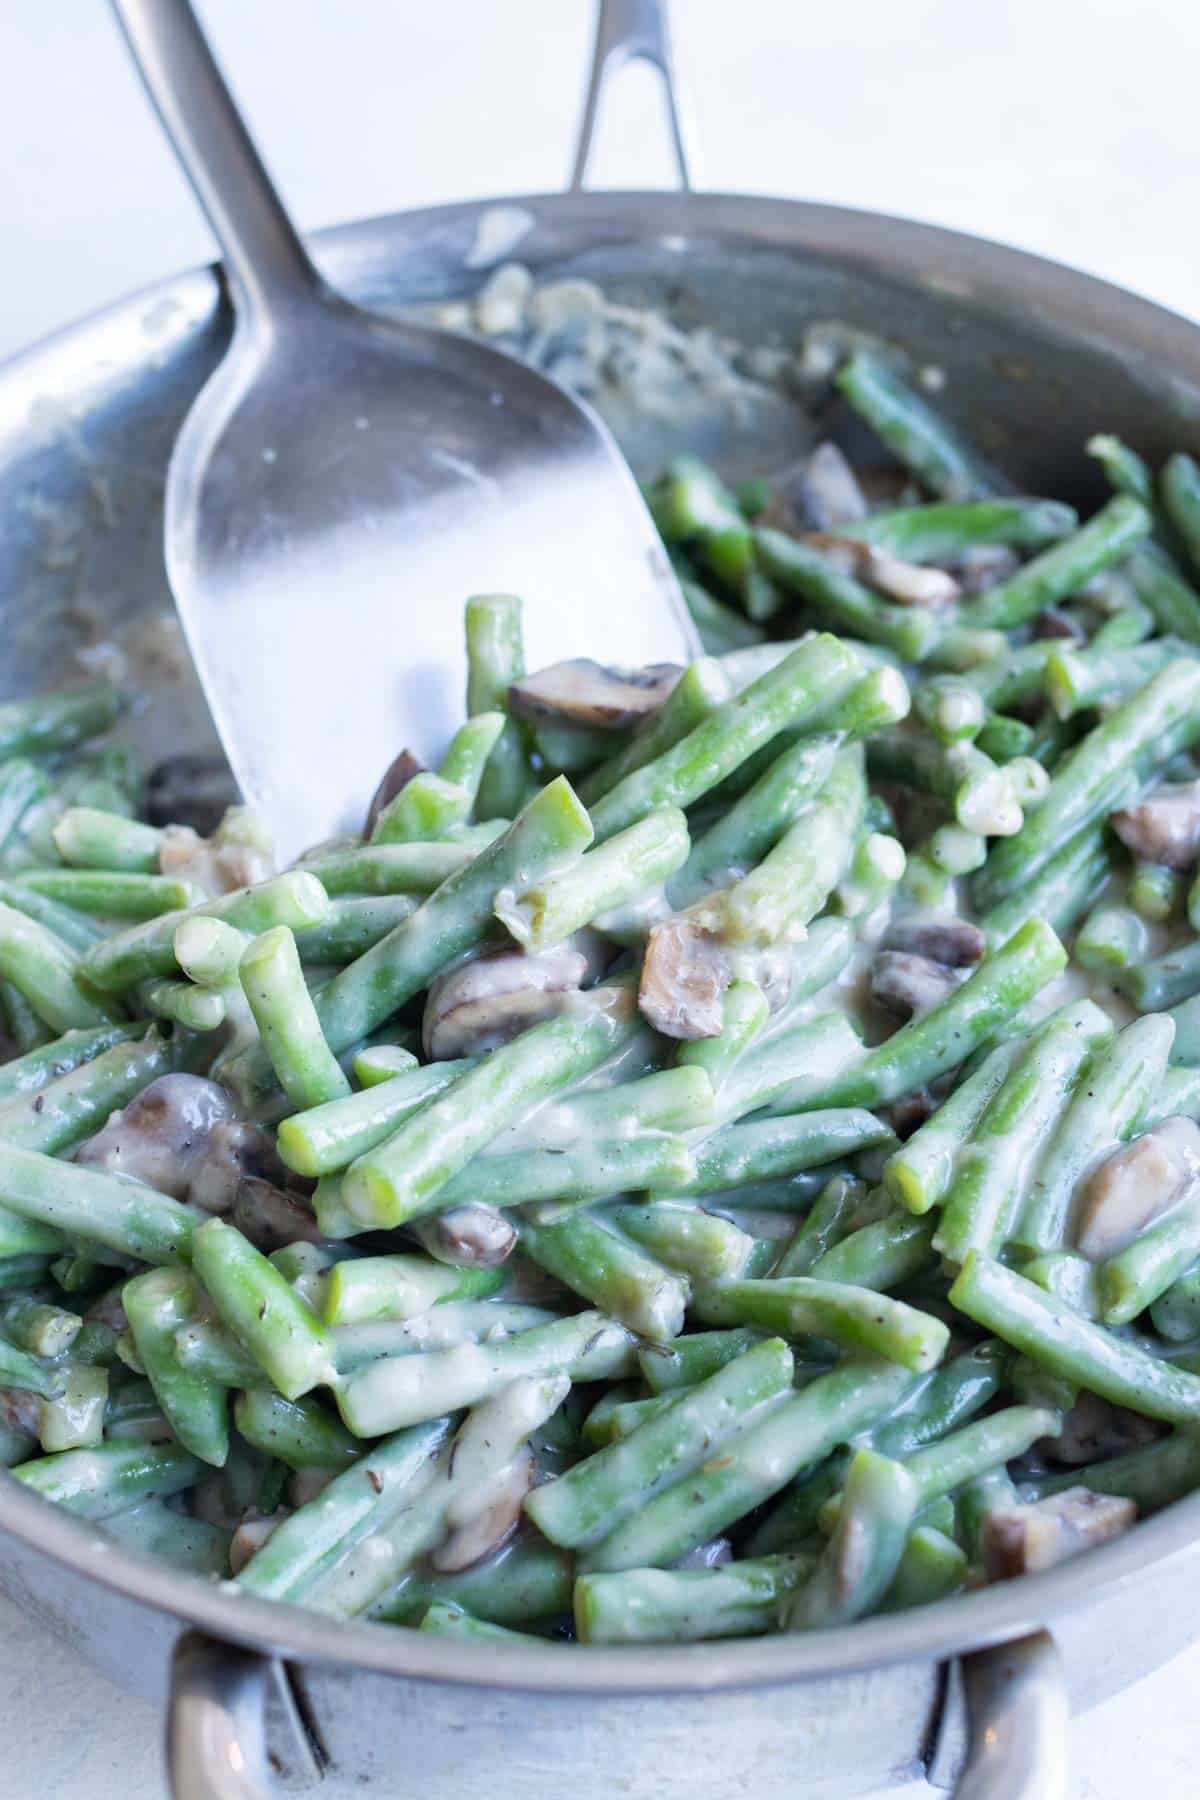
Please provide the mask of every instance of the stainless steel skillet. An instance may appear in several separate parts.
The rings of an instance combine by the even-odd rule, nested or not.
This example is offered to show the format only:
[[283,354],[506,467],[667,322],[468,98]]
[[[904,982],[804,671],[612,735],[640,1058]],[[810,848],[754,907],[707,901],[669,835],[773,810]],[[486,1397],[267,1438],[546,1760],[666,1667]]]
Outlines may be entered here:
[[[962,1668],[974,1695],[973,1762],[959,1793],[1016,1800],[1062,1793],[1063,1697],[1051,1633],[1077,1707],[1099,1700],[1167,1658],[1192,1636],[1200,1595],[1200,1502],[1186,1501],[1080,1564],[925,1610],[816,1636],[629,1653],[549,1646],[498,1659],[490,1647],[446,1643],[396,1628],[331,1622],[180,1575],[0,1480],[0,1586],[128,1687],[161,1695],[175,1641],[172,1717],[176,1791],[187,1800],[223,1800],[260,1791],[267,1754],[290,1781],[316,1781],[320,1768],[433,1800],[486,1782],[490,1797],[633,1795],[693,1800],[854,1795],[923,1768],[945,1786],[963,1758]],[[500,205],[526,217],[513,253],[542,280],[584,275],[618,300],[748,344],[794,343],[813,320],[839,319],[897,341],[947,377],[942,404],[999,455],[1023,487],[1088,499],[1092,483],[1079,446],[1098,425],[1122,432],[1154,458],[1179,445],[1200,448],[1200,329],[1112,287],[1015,251],[896,219],[767,199],[715,195],[583,193],[442,208],[344,227],[314,240],[317,262],[359,301],[394,308],[461,298],[485,280],[479,257]],[[81,643],[114,638],[145,664],[158,698],[138,726],[152,750],[208,747],[212,738],[188,675],[162,631],[161,482],[174,430],[226,341],[231,319],[218,272],[204,269],[161,284],[31,351],[0,373],[0,571],[9,693],[55,679]],[[747,427],[697,420],[705,446],[735,467],[764,466],[801,421],[784,401]],[[633,49],[666,64],[652,6],[606,7],[605,68]],[[635,465],[650,468],[676,427],[626,416],[619,421]]]

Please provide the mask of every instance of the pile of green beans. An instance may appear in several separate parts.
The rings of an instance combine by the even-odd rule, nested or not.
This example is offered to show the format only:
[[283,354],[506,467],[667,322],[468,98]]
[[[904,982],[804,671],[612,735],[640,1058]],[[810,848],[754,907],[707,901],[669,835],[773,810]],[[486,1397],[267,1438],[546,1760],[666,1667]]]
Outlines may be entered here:
[[[883,357],[856,351],[835,382],[917,497],[814,530],[770,479],[736,493],[694,458],[672,463],[648,495],[706,650],[642,716],[529,701],[518,599],[481,595],[467,602],[468,716],[435,770],[411,766],[362,833],[235,888],[220,857],[262,836],[237,808],[209,844],[140,820],[137,771],[105,741],[124,704],[104,683],[1,705],[0,709],[0,1451],[5,1476],[196,1574],[324,1611],[464,1637],[574,1636],[584,1643],[676,1642],[828,1627],[945,1598],[996,1577],[992,1529],[1079,1488],[1145,1515],[1200,1486],[1200,1154],[1200,844],[1200,468],[1182,452],[1157,473],[1114,437],[1087,446],[1115,491],[1087,521],[1056,499],[1016,496]],[[168,1094],[189,1095],[188,1132],[156,1140]]]

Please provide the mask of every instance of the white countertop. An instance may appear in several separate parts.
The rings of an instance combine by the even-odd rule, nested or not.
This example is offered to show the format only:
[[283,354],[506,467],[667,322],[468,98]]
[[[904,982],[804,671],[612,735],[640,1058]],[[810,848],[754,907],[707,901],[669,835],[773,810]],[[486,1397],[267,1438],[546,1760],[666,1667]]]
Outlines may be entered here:
[[[1200,315],[1200,263],[1194,226],[1200,193],[1200,9],[1170,0],[1028,0],[868,0],[826,9],[773,0],[676,0],[676,36],[704,149],[703,184],[720,189],[782,193],[906,213],[1021,245],[1095,272],[1191,315]],[[387,0],[206,0],[201,8],[284,193],[303,227],[457,197],[555,188],[565,176],[591,26],[587,0],[459,0],[437,8]],[[0,356],[133,287],[211,255],[210,238],[148,112],[105,7],[94,0],[10,0],[0,10]],[[144,1703],[124,1697],[0,1600],[0,1733],[6,1746],[0,1788],[12,1800],[161,1800],[159,1720]],[[1074,1800],[1180,1799],[1196,1792],[1198,1647],[1074,1726]],[[643,186],[669,174],[649,73],[632,71],[601,143],[600,175],[612,185]]]

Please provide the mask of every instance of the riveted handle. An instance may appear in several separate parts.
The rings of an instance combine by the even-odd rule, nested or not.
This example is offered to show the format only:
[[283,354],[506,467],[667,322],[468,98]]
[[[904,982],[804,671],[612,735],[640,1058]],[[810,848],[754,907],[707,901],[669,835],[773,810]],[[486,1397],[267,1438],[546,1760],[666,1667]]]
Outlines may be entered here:
[[666,118],[675,159],[679,188],[688,192],[696,183],[697,158],[686,105],[674,61],[664,0],[599,0],[592,60],[570,182],[572,192],[584,189],[600,114],[610,83],[629,62],[641,60],[656,68],[662,80]]

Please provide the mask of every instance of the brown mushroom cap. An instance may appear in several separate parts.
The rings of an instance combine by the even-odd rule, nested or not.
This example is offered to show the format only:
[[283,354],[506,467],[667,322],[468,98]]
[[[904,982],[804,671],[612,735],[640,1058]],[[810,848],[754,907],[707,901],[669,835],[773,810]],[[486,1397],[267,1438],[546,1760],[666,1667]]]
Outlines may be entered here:
[[805,541],[851,575],[888,598],[902,604],[934,608],[948,605],[961,597],[962,589],[955,577],[940,568],[908,562],[871,543],[828,532],[809,533]]
[[591,937],[583,941],[582,935],[532,955],[510,946],[484,952],[435,978],[429,986],[421,1031],[426,1055],[436,1061],[486,1052],[508,1042],[529,1026],[560,1013],[568,996],[577,991],[599,965]]
[[913,913],[891,922],[881,940],[883,949],[912,953],[951,968],[971,967],[981,960],[986,950],[986,936],[977,925],[951,914]]
[[1132,1499],[1093,1492],[1082,1485],[1031,1504],[998,1508],[984,1515],[981,1537],[985,1571],[990,1582],[1050,1568],[1118,1535],[1135,1522],[1138,1508]]
[[372,836],[380,815],[388,804],[397,796],[415,775],[424,772],[425,766],[411,750],[403,748],[384,771],[371,798],[364,823],[363,836],[368,839]]
[[1122,842],[1136,855],[1147,861],[1177,870],[1190,869],[1200,856],[1200,781],[1178,784],[1164,784],[1153,794],[1129,807],[1110,815],[1110,822]]
[[881,950],[873,960],[870,983],[871,996],[878,1004],[902,1018],[916,1017],[937,1005],[958,987],[968,971],[952,968],[923,956],[895,950]]
[[190,1074],[172,1073],[155,1079],[124,1108],[113,1113],[101,1129],[77,1148],[74,1159],[79,1164],[136,1179],[175,1199],[188,1199],[194,1170],[207,1153],[216,1127],[235,1118],[235,1105],[229,1094],[216,1082]]
[[1106,1260],[1134,1238],[1149,1223],[1171,1207],[1200,1176],[1200,1126],[1190,1119],[1171,1117],[1109,1155],[1090,1175],[1082,1187],[1075,1222],[1075,1241],[1080,1253],[1094,1262]]
[[692,1040],[719,1036],[723,1028],[722,998],[733,977],[729,961],[718,939],[687,915],[676,915],[653,927],[647,939],[639,987],[639,1007],[646,1021],[668,1038]]
[[659,709],[684,671],[675,664],[654,664],[632,671],[617,670],[584,657],[560,662],[524,677],[508,688],[509,707],[516,715],[538,722],[554,722],[616,730],[641,721]]
[[505,1215],[489,1205],[476,1202],[455,1207],[429,1218],[413,1222],[411,1230],[429,1254],[438,1260],[454,1266],[488,1268],[503,1264],[517,1244],[517,1231]]
[[837,444],[824,440],[809,454],[776,473],[770,480],[771,503],[758,522],[795,535],[811,531],[831,531],[843,524],[859,521],[868,515],[868,503],[854,471]]

